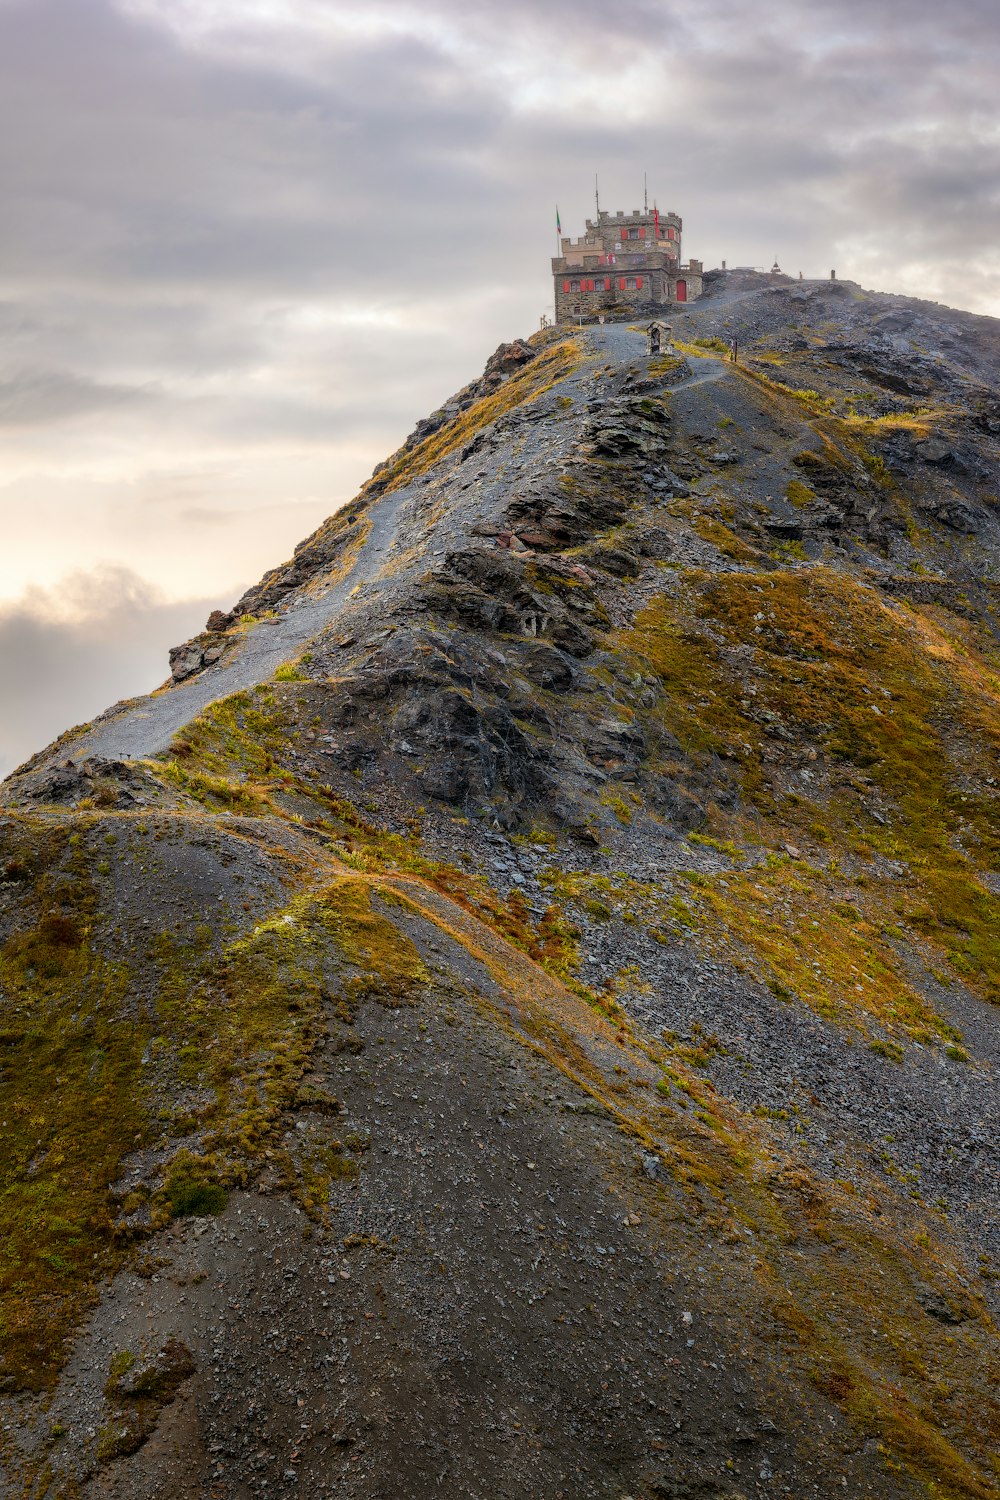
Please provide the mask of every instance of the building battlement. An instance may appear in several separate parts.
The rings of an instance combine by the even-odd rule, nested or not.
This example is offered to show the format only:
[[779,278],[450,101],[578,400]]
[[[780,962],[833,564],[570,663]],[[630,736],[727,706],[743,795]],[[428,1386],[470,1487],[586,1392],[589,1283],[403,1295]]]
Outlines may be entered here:
[[681,262],[682,219],[672,211],[661,213],[655,209],[629,212],[600,210],[596,219],[586,219],[584,233],[580,238],[561,237],[561,253],[550,261],[554,278],[556,323],[593,321],[604,315],[612,318],[653,307],[688,301],[701,294],[703,267],[700,261]]

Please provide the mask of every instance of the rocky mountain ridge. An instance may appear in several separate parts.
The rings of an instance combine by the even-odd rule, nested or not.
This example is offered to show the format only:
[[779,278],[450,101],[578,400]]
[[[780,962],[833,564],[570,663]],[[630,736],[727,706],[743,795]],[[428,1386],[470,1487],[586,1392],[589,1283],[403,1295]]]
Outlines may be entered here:
[[996,322],[839,283],[715,293],[674,320],[675,350],[649,358],[641,330],[620,326],[548,333],[501,349],[476,381],[421,425],[360,493],[203,634],[172,653],[170,682],[68,734],[4,783],[0,866],[4,1113],[11,1135],[0,1309],[5,1346],[2,1463],[10,1492],[41,1495],[529,1494],[541,1496],[994,1495],[998,905],[997,481],[1000,476]]

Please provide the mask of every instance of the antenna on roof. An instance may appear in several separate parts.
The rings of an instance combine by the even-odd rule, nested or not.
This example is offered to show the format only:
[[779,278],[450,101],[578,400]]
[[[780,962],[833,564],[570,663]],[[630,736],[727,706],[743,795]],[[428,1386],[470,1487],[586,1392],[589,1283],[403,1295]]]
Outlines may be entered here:
[[598,219],[600,215],[599,200],[598,175],[595,171],[595,203]]
[[647,175],[644,171],[644,213],[648,213],[648,194]]

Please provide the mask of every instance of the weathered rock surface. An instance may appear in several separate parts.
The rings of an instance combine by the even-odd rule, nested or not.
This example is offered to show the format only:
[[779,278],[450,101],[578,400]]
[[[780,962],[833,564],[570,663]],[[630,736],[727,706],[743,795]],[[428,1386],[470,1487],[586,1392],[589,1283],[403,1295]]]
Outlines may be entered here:
[[999,438],[996,323],[851,287],[711,278],[712,295],[674,318],[683,360],[657,363],[625,324],[502,345],[476,380],[418,427],[353,501],[171,659],[171,683],[68,734],[5,782],[0,820],[0,1112],[6,1134],[0,1217],[0,1490],[41,1500],[246,1500],[258,1496],[722,1497],[996,1495],[997,1070],[1000,1059],[1000,695],[996,689]]

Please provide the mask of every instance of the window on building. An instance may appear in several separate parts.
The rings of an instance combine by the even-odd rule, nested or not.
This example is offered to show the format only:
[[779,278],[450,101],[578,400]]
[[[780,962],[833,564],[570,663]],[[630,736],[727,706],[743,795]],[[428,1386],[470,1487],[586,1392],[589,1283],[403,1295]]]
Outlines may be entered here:
[[575,293],[578,293],[580,290],[580,282],[577,280],[575,280],[570,282],[570,290]]
[[625,289],[630,290],[637,290],[637,281],[635,277],[629,277],[625,279]]

